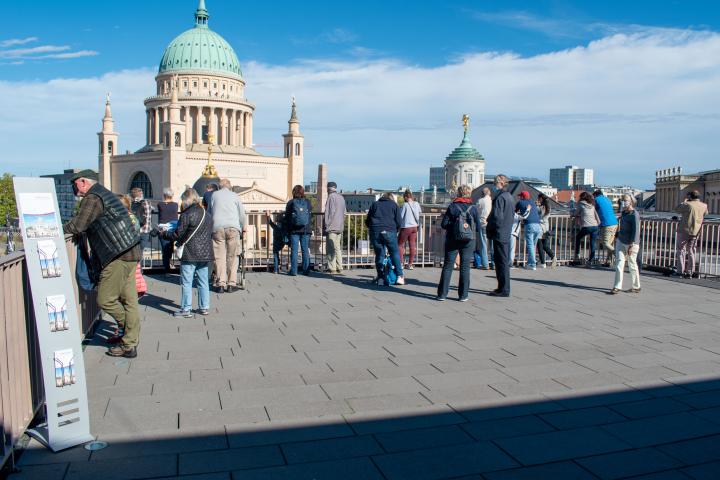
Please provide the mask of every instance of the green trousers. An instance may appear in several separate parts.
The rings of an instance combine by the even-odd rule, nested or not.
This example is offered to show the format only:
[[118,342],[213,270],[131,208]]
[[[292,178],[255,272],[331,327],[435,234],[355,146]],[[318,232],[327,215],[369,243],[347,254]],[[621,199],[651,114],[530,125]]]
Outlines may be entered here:
[[100,308],[116,320],[120,328],[125,330],[122,340],[123,346],[138,346],[140,325],[138,309],[138,301],[135,280],[135,273],[138,262],[116,259],[108,264],[101,272],[98,287],[97,301]]

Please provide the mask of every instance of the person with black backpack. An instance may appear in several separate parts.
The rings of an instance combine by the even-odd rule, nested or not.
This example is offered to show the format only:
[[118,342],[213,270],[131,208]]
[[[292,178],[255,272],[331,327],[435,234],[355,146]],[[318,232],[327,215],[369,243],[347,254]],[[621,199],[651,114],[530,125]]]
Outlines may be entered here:
[[293,198],[287,202],[284,218],[285,224],[285,230],[288,234],[291,248],[290,269],[289,275],[296,276],[298,268],[298,248],[302,248],[302,275],[310,275],[310,265],[309,238],[312,232],[311,215],[312,206],[309,200],[305,198],[304,188],[300,184],[293,187],[292,194]]
[[476,243],[477,227],[481,221],[478,210],[470,198],[472,190],[468,185],[461,185],[458,190],[458,195],[448,207],[442,219],[441,226],[446,232],[443,268],[437,292],[437,300],[444,301],[448,294],[450,282],[456,257],[460,254],[460,275],[458,289],[459,301],[464,302],[468,300],[468,296],[470,280],[470,269],[474,256],[474,251]]

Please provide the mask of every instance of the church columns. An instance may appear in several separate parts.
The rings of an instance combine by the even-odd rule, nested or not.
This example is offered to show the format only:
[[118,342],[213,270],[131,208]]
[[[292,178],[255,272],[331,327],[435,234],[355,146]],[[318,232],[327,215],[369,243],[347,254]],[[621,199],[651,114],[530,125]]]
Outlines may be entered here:
[[230,131],[231,145],[233,146],[237,146],[237,132],[236,128],[237,118],[237,110],[233,109],[232,111],[232,115],[229,129]]
[[148,109],[146,112],[146,145],[150,145],[151,143],[152,120],[152,109]]
[[253,134],[252,130],[253,122],[252,113],[248,113],[248,127],[247,132],[248,130],[248,135],[247,144],[248,148],[252,148],[252,140],[253,142],[252,134]]
[[153,124],[153,139],[152,143],[155,144],[161,143],[159,142],[160,134],[159,127],[160,123],[159,118],[159,113],[157,108],[154,109]]
[[238,123],[237,127],[238,135],[238,145],[244,147],[245,145],[245,136],[244,127],[245,123],[244,120],[245,116],[244,112],[240,111],[238,117]]
[[194,143],[198,144],[202,144],[202,132],[201,128],[202,120],[202,108],[197,105],[195,115],[195,141]]
[[184,115],[185,129],[185,143],[192,143],[192,131],[191,112],[191,108],[192,107],[188,106],[183,108]]
[[224,108],[220,109],[219,135],[219,139],[218,143],[222,145],[226,145],[229,143],[227,137],[227,126],[228,122],[227,120],[228,110]]

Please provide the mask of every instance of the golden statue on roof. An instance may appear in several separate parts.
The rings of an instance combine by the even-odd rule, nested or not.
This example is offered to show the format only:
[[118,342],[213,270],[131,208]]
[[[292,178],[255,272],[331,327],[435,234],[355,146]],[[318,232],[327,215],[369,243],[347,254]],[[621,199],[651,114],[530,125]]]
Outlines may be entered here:
[[467,132],[469,125],[470,116],[467,114],[463,114],[462,120],[465,132]]

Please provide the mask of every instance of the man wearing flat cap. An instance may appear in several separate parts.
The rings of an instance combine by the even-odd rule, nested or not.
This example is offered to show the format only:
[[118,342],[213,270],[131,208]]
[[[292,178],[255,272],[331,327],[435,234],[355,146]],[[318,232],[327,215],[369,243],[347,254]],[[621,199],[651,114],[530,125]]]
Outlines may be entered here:
[[327,236],[327,253],[328,273],[333,274],[339,274],[343,271],[342,258],[342,236],[344,228],[344,221],[346,210],[346,204],[343,196],[337,192],[337,186],[335,182],[328,182],[327,187],[328,196],[325,207],[324,216],[324,232]]
[[116,345],[110,347],[107,353],[112,356],[132,358],[136,357],[139,338],[139,319],[137,294],[135,284],[135,269],[140,258],[139,241],[139,229],[137,223],[132,221],[128,211],[115,194],[98,183],[98,174],[91,170],[83,170],[72,176],[72,184],[75,195],[82,198],[77,215],[62,226],[66,234],[86,234],[91,249],[101,268],[98,286],[97,302],[100,307],[117,321],[120,332],[124,332]]

